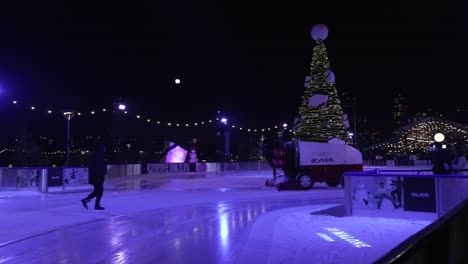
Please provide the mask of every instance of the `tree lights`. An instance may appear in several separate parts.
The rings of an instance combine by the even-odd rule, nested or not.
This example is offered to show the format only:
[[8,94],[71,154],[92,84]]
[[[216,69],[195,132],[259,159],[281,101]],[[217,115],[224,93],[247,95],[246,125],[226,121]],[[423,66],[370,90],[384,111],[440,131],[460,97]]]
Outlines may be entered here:
[[303,96],[301,105],[299,109],[300,118],[297,130],[295,132],[295,137],[300,140],[304,141],[323,142],[327,142],[333,138],[337,138],[348,143],[350,142],[344,122],[342,110],[335,85],[335,79],[334,75],[330,70],[330,65],[325,45],[323,42],[328,35],[328,31],[325,25],[315,25],[311,31],[311,35],[317,43],[313,50],[313,56],[310,68],[311,77]]

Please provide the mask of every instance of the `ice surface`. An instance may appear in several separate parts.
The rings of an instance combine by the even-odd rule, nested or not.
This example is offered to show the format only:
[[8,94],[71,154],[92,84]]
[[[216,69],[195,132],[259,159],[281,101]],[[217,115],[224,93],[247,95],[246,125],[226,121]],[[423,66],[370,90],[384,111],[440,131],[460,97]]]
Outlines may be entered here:
[[102,204],[107,208],[102,212],[84,209],[79,202],[88,192],[43,194],[32,191],[0,191],[0,263],[205,263],[351,263],[371,263],[407,238],[431,223],[435,218],[426,214],[402,212],[404,219],[368,215],[345,217],[341,214],[344,194],[342,188],[333,188],[318,184],[308,191],[278,191],[264,186],[265,180],[271,178],[271,172],[260,173],[234,174],[194,179],[175,179],[162,183],[155,188],[134,190],[105,190]]

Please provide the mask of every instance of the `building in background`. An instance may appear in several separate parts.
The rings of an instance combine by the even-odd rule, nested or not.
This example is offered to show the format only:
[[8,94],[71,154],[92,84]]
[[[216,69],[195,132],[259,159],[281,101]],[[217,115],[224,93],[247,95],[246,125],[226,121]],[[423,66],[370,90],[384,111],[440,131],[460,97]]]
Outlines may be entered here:
[[429,158],[430,150],[435,141],[434,136],[438,133],[442,133],[444,137],[443,143],[447,149],[452,149],[455,145],[460,144],[468,145],[468,126],[460,123],[454,122],[445,118],[431,116],[401,127],[395,130],[393,137],[376,144],[369,146],[361,150],[369,157],[382,156],[387,159],[403,159],[407,160],[410,156],[416,155],[417,159],[425,159]]

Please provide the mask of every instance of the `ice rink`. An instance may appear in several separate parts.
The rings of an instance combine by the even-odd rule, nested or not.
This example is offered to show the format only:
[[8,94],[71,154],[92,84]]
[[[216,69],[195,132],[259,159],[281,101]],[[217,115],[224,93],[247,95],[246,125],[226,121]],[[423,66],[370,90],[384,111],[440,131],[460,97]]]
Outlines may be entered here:
[[102,205],[107,209],[103,211],[85,210],[79,201],[86,196],[89,189],[74,192],[42,194],[34,191],[0,191],[0,263],[318,263],[367,263],[371,263],[434,220],[409,213],[404,216],[405,220],[392,218],[374,217],[343,216],[344,191],[340,187],[332,188],[322,184],[316,184],[313,189],[305,191],[278,191],[273,188],[265,187],[264,182],[271,177],[271,172],[251,172],[201,178],[177,179],[161,182],[151,180],[116,182],[106,182]]

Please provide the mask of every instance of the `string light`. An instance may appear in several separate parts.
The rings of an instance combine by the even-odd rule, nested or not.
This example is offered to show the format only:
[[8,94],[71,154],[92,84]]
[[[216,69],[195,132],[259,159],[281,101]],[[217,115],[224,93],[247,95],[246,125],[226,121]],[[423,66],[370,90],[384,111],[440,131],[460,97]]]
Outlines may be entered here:
[[[210,124],[214,124],[213,119],[209,119],[208,122],[202,121],[193,123],[193,126],[196,126]],[[248,132],[256,132],[260,131],[264,132],[266,128],[253,128],[248,130]],[[237,126],[233,124],[230,128],[236,128],[240,131],[244,130],[241,126]],[[97,115],[96,111],[92,110],[90,111],[84,111],[92,115]],[[46,111],[48,114],[52,114],[57,111],[50,109]],[[31,106],[30,109],[33,110],[37,110],[37,106]],[[176,127],[182,127],[183,125],[184,124],[176,123]],[[143,117],[140,115],[135,115],[136,119],[140,119]],[[171,126],[175,123],[171,122],[167,122],[167,126]],[[106,108],[101,108],[102,112],[108,112]],[[190,123],[183,123],[186,125],[183,127],[190,127]],[[17,100],[13,100],[15,101],[12,101],[13,104],[19,104]],[[81,112],[77,112],[77,116],[83,116]],[[123,111],[122,113],[126,114],[130,113],[128,111]],[[145,120],[148,122],[148,123],[152,121],[149,118]],[[155,122],[159,125],[161,124],[161,121],[159,121]],[[216,120],[220,121],[220,118],[216,118]],[[276,130],[279,126],[275,126]],[[267,128],[267,130],[272,130],[269,128]]]

